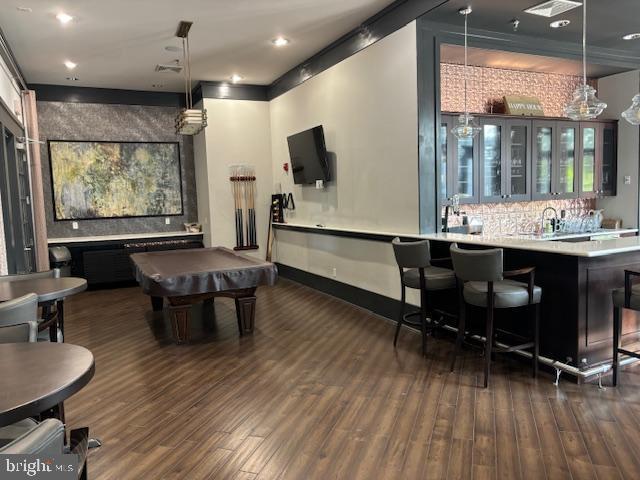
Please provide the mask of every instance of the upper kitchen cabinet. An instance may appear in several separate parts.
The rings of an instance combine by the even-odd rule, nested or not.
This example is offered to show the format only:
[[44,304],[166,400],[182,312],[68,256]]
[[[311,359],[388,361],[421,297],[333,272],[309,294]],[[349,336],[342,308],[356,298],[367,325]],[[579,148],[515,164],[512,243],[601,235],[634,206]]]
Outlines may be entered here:
[[617,140],[617,122],[600,123],[601,150],[600,148],[600,161],[597,168],[598,176],[599,196],[615,196],[617,193]]
[[617,177],[617,122],[582,122],[580,126],[580,151],[579,188],[580,196],[584,198],[591,198],[616,195]]
[[617,174],[617,122],[576,122],[535,117],[513,117],[497,115],[476,115],[481,130],[474,139],[458,139],[451,133],[456,117],[450,114],[443,114],[440,128],[440,156],[439,171],[440,195],[443,202],[458,193],[461,203],[486,203],[554,199],[564,199],[581,197],[590,198],[615,195]]
[[574,198],[578,196],[578,164],[579,124],[574,122],[539,120],[534,120],[532,124],[533,131],[532,162],[533,190],[532,195],[533,199],[555,199]]
[[524,201],[531,199],[530,188],[530,182],[531,122],[527,120],[498,118],[482,118],[480,121],[481,129],[478,140],[479,146],[480,196],[482,202]]
[[440,150],[441,154],[440,173],[440,192],[443,201],[451,198],[454,194],[458,194],[460,198],[460,203],[477,203],[479,199],[478,178],[478,137],[457,139],[450,131],[455,122],[454,116],[443,115],[440,130]]

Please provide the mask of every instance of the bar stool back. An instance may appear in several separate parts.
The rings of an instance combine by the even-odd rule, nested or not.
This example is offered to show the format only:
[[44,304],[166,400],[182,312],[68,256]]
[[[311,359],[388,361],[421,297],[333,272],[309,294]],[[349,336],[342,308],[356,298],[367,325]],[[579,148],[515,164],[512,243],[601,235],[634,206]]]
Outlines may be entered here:
[[632,284],[633,277],[640,277],[640,272],[625,270],[625,287],[621,289],[616,289],[612,291],[614,308],[613,311],[613,360],[612,371],[613,369],[612,380],[613,386],[617,386],[619,373],[619,355],[621,354],[640,359],[640,352],[621,348],[622,309],[628,309],[640,311],[640,284]]
[[[428,240],[402,242],[399,238],[395,238],[392,242],[393,249],[400,274],[401,284],[401,308],[394,339],[394,347],[396,346],[399,333],[403,323],[420,327],[422,334],[422,352],[426,355],[427,320],[429,305],[427,296],[428,292],[455,288],[456,282],[454,272],[450,269],[433,266],[430,251],[430,244]],[[420,310],[405,314],[406,304],[406,288],[418,289],[420,293]],[[408,319],[419,316],[419,321],[413,321]]]
[[[534,267],[504,272],[503,267],[503,249],[475,250],[463,250],[453,243],[450,249],[453,266],[458,281],[460,305],[458,332],[455,351],[451,365],[451,372],[455,367],[455,362],[465,336],[466,322],[466,304],[486,308],[486,318],[484,388],[488,386],[492,352],[505,353],[532,347],[532,364],[533,376],[537,376],[539,344],[539,305],[542,293],[541,288],[534,285]],[[528,306],[532,311],[533,340],[526,343],[506,348],[494,348],[494,309],[515,308]],[[528,276],[528,283],[505,279],[505,277],[517,277]]]

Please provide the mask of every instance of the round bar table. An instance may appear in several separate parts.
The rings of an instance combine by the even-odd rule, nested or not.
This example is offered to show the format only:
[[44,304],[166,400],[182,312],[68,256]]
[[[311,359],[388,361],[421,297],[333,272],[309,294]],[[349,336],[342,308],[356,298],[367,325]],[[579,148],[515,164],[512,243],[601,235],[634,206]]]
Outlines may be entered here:
[[[6,281],[0,281],[0,302],[11,300],[30,293],[35,293],[38,297],[38,303],[43,309],[43,322],[39,325],[40,330],[50,327],[55,320],[64,337],[64,298],[84,291],[87,287],[87,282],[84,278],[70,277],[62,277],[60,278],[41,278]],[[55,314],[51,315],[51,308],[55,303],[56,309]],[[51,341],[56,341],[57,339],[52,332],[51,337]]]
[[0,344],[0,380],[2,387],[0,394],[0,427],[8,425],[25,418],[38,415],[61,404],[84,387],[93,377],[95,369],[94,358],[91,352],[85,348],[71,344],[43,342],[39,343],[16,343]]

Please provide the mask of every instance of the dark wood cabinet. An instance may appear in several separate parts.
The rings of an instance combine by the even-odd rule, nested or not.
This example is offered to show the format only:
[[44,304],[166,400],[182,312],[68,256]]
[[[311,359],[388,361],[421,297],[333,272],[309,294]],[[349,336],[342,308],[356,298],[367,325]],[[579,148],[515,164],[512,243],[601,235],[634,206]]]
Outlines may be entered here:
[[617,193],[617,141],[618,135],[617,122],[609,122],[600,125],[601,144],[600,155],[600,162],[598,166],[598,182],[599,190],[598,194],[601,196],[615,196]]
[[150,251],[171,250],[203,247],[203,235],[175,235],[175,236],[158,238],[154,237],[132,239],[112,240],[91,240],[82,242],[58,243],[54,245],[63,245],[69,248],[72,257],[71,270],[72,275],[86,279],[90,287],[97,286],[114,286],[118,284],[131,284],[135,281],[130,257],[131,253]]
[[579,157],[580,161],[579,170],[579,193],[582,198],[595,198],[616,195],[617,185],[617,122],[585,122],[580,124],[580,152]]
[[484,118],[480,120],[481,130],[478,141],[479,145],[480,202],[496,202],[525,201],[531,199],[530,181],[531,163],[531,122],[526,120],[497,118],[499,119]]
[[559,199],[574,198],[578,196],[577,182],[579,124],[574,122],[542,120],[533,120],[532,125],[534,138],[533,145],[533,189],[532,196],[533,200],[550,199]]
[[460,195],[460,203],[489,203],[518,201],[600,197],[616,195],[617,167],[617,123],[613,121],[574,122],[565,120],[533,117],[513,117],[501,115],[476,115],[481,130],[475,139],[456,139],[451,130],[456,120],[455,114],[443,114],[440,128],[439,189],[441,201],[449,199],[455,194]]
[[443,116],[441,126],[441,154],[446,154],[446,164],[443,168],[446,179],[446,189],[441,188],[441,194],[447,191],[442,200],[447,200],[457,193],[460,198],[460,203],[478,203],[480,198],[478,184],[479,173],[478,164],[478,137],[461,139],[457,138],[450,132],[456,120],[455,116]]

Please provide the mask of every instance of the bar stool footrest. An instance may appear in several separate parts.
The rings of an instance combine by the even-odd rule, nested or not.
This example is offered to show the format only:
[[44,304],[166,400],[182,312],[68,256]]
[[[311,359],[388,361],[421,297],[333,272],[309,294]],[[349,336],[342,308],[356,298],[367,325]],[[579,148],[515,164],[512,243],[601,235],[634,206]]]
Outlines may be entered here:
[[533,348],[535,344],[533,341],[522,344],[508,347],[504,348],[497,347],[492,350],[496,353],[509,353],[517,350],[521,350],[529,348]]
[[[409,320],[409,318],[414,317],[418,317],[422,314],[419,310],[414,312],[410,312],[403,315],[403,324],[417,328],[421,328],[422,325],[420,321]],[[427,329],[436,329],[439,325],[434,321],[427,316],[426,323]]]
[[636,352],[627,350],[620,348],[618,348],[618,352],[621,354],[629,356],[640,359],[640,352]]

